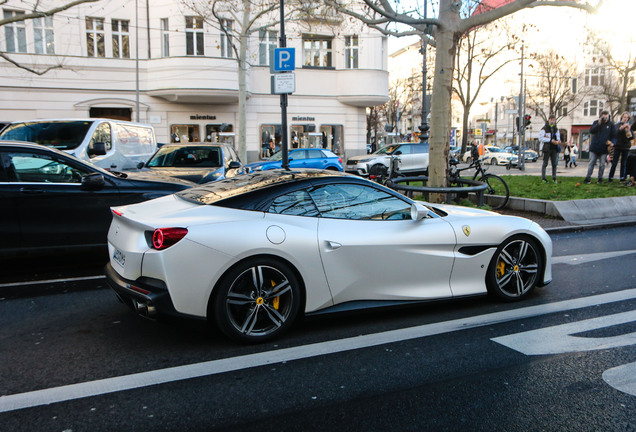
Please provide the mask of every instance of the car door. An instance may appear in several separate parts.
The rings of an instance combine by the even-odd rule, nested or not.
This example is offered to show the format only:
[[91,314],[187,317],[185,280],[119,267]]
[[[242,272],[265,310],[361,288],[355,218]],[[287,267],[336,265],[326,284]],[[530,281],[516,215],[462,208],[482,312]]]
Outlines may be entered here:
[[318,241],[322,263],[335,303],[359,300],[409,300],[451,297],[450,276],[454,259],[455,235],[450,225],[441,218],[436,217],[418,221],[411,220],[410,203],[373,186],[354,184],[336,184],[317,187],[309,192],[321,214],[318,225]]
[[306,152],[307,157],[305,160],[305,167],[308,168],[324,169],[328,163],[328,159],[321,150],[317,149],[307,149]]
[[6,153],[15,175],[11,183],[11,193],[16,203],[16,210],[20,223],[20,248],[29,248],[67,247],[105,244],[107,232],[112,218],[109,207],[121,204],[119,191],[115,184],[107,180],[96,190],[87,190],[82,187],[82,178],[90,174],[102,175],[88,166],[58,154],[37,149],[13,149]]
[[2,150],[0,152],[0,202],[2,202],[2,210],[0,213],[0,237],[2,240],[0,243],[0,251],[5,252],[15,248],[19,245],[20,229],[19,220],[17,212],[17,201],[15,196],[14,187],[9,181],[9,174],[12,173],[11,169],[10,160],[6,155],[6,151]]
[[289,154],[289,168],[307,168],[307,150],[295,150]]

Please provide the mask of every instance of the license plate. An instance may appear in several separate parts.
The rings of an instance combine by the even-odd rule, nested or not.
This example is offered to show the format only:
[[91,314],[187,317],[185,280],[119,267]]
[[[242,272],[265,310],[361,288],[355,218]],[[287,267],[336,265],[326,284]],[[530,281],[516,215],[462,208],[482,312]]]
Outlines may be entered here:
[[116,249],[115,250],[113,256],[114,261],[115,261],[123,267],[124,267],[125,263],[125,254],[120,251]]

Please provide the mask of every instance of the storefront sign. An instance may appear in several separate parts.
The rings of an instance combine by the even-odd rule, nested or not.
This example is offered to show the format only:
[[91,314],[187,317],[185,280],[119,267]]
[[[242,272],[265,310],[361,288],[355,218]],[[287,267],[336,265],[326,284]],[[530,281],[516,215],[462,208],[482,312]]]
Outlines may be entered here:
[[214,115],[200,115],[196,114],[198,115],[190,115],[190,120],[216,120],[216,116]]
[[292,117],[292,121],[315,121],[315,117],[303,116],[294,116],[296,117]]

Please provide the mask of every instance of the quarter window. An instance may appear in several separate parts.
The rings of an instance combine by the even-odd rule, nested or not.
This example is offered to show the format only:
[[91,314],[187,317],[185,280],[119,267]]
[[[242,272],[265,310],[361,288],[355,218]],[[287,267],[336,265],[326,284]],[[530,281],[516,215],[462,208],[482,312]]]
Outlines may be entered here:
[[296,191],[277,197],[270,206],[269,211],[271,213],[297,216],[318,217],[319,213],[312,199],[304,189],[299,191]]

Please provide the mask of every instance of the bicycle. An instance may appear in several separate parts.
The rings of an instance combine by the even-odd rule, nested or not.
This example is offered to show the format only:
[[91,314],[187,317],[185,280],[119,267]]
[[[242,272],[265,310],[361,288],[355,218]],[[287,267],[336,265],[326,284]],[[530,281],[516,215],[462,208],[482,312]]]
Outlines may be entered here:
[[490,200],[492,203],[497,202],[497,204],[490,204],[493,210],[497,210],[505,207],[508,203],[510,196],[509,188],[505,181],[500,177],[494,174],[486,173],[486,169],[482,165],[480,158],[473,158],[469,165],[464,168],[457,168],[458,160],[452,159],[449,163],[449,182],[451,186],[463,186],[461,179],[461,172],[471,169],[476,170],[471,180],[476,180],[487,184],[487,188],[484,192],[485,195],[495,195],[503,197],[503,200]]

